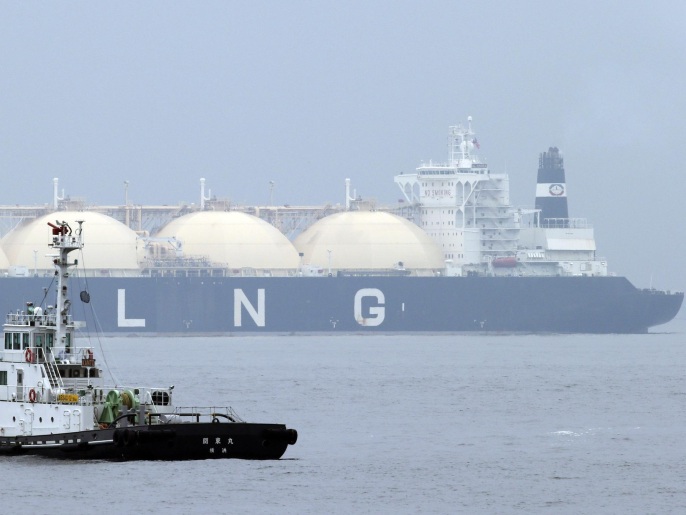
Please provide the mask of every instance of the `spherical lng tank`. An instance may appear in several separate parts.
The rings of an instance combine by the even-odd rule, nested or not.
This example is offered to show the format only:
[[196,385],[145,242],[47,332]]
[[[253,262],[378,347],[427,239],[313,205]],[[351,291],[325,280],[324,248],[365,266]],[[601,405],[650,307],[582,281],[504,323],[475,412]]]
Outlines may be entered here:
[[184,257],[204,256],[214,263],[229,269],[238,270],[247,268],[272,271],[295,270],[299,263],[298,253],[288,239],[272,225],[254,216],[240,212],[212,211],[200,211],[181,216],[163,227],[155,236],[159,238],[174,238],[182,244]]
[[302,253],[304,263],[337,270],[352,270],[357,269],[376,270],[404,268],[408,270],[441,270],[445,267],[442,251],[434,241],[417,226],[405,219],[389,213],[376,211],[352,211],[334,214],[319,220],[296,238],[294,244],[298,251]]
[[1,243],[11,266],[24,267],[41,272],[53,270],[52,260],[55,253],[49,245],[51,241],[51,230],[47,222],[54,224],[65,220],[74,232],[79,228],[78,220],[84,221],[83,228],[84,249],[80,252],[74,252],[72,258],[79,260],[79,269],[88,271],[93,275],[137,275],[140,271],[140,262],[144,254],[144,246],[139,240],[135,232],[122,223],[106,215],[90,211],[64,211],[51,213],[19,225],[2,238]]

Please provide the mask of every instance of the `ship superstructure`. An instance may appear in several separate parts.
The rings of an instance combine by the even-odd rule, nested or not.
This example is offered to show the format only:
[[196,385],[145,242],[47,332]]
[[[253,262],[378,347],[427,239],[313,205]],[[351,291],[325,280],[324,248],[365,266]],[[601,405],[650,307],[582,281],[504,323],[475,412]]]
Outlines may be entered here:
[[516,208],[510,205],[509,192],[509,177],[507,173],[494,173],[478,155],[480,145],[472,128],[470,116],[467,127],[460,125],[450,127],[448,140],[449,162],[422,164],[415,173],[397,175],[394,180],[407,200],[415,209],[417,224],[443,249],[447,275],[607,275],[607,263],[595,256],[596,247],[592,227],[585,219],[569,219],[567,212],[566,187],[561,157],[557,149],[551,149],[540,157],[535,209]]
[[476,152],[480,147],[471,126],[471,116],[467,129],[460,125],[451,127],[448,142],[450,160],[446,163],[430,163],[421,165],[414,174],[402,174],[394,177],[407,201],[419,208],[418,225],[441,246],[446,260],[455,266],[453,273],[461,275],[458,269],[489,262],[498,257],[514,255],[517,247],[519,227],[514,222],[509,203],[509,180],[506,173],[492,174],[487,164],[481,161]]

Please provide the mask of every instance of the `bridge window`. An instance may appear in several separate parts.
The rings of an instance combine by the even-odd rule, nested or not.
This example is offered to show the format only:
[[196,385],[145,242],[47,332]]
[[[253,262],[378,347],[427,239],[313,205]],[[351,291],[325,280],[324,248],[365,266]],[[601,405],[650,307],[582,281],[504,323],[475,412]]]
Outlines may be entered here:
[[21,350],[20,343],[20,333],[12,333],[13,341],[13,350]]
[[12,338],[11,333],[5,333],[5,350],[12,350]]
[[0,371],[0,385],[6,386],[7,384],[7,371]]
[[22,348],[25,349],[29,347],[30,345],[29,340],[30,336],[29,333],[22,333]]

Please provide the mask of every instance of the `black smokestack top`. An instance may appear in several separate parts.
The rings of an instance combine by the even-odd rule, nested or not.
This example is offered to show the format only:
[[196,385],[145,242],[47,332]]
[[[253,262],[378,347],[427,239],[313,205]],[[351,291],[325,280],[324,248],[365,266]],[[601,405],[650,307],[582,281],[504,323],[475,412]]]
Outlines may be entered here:
[[548,151],[540,154],[537,181],[535,208],[541,210],[541,222],[543,226],[549,226],[568,227],[568,217],[567,194],[563,159],[557,147],[550,147]]

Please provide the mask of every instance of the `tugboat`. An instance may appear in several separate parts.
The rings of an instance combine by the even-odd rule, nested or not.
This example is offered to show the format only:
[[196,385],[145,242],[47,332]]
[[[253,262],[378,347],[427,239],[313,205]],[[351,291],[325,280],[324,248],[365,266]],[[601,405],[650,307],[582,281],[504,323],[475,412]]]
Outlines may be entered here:
[[[79,347],[75,338],[77,323],[72,318],[68,293],[69,268],[78,265],[77,259],[69,263],[68,253],[83,248],[82,235],[83,221],[78,221],[79,228],[73,230],[66,222],[48,223],[51,229],[50,247],[57,251],[53,258],[57,292],[55,305],[44,308],[27,302],[26,309],[8,314],[4,326],[4,349],[0,350],[0,455],[35,455],[67,459],[136,460],[181,460],[227,458],[254,459],[279,459],[297,439],[297,432],[282,424],[250,423],[243,421],[230,407],[185,409],[173,405],[173,387],[106,386],[103,372],[91,346]],[[83,291],[80,299],[89,302],[89,293]]]

